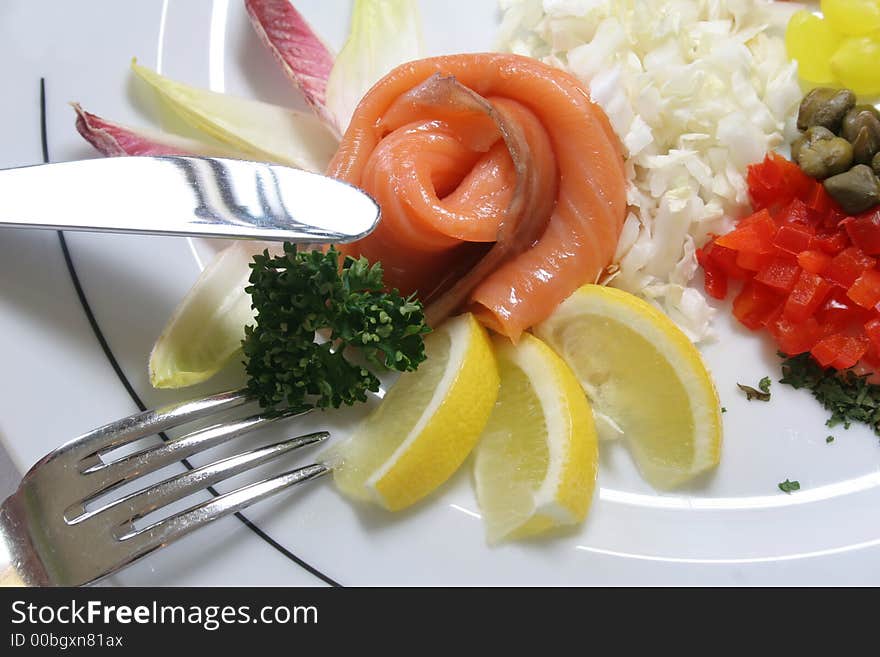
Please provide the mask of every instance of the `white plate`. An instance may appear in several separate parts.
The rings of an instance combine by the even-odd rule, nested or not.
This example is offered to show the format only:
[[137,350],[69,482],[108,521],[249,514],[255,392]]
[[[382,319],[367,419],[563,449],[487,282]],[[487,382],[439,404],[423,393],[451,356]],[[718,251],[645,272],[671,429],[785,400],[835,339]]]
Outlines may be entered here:
[[[866,428],[827,431],[824,413],[808,395],[774,383],[772,403],[747,403],[734,387],[737,381],[754,384],[765,374],[778,379],[778,362],[770,343],[735,326],[724,309],[717,323],[721,340],[704,350],[727,410],[722,464],[715,473],[687,490],[660,495],[642,483],[622,445],[601,445],[600,487],[587,524],[575,533],[554,540],[487,548],[467,467],[430,500],[399,516],[351,506],[326,481],[247,511],[252,528],[230,517],[166,549],[112,579],[126,585],[317,584],[330,580],[346,584],[880,584],[880,445]],[[67,100],[79,100],[87,110],[127,123],[155,122],[151,103],[131,81],[126,67],[131,57],[187,82],[279,103],[301,103],[251,31],[240,0],[54,3],[50,12],[27,0],[0,3],[0,78],[4,85],[4,102],[0,104],[0,167],[40,162],[38,78],[46,78],[49,152],[54,161],[93,155],[76,133]],[[136,408],[90,326],[54,232],[0,231],[0,439],[22,471],[62,441]],[[99,332],[133,391],[150,405],[179,396],[149,389],[144,362],[156,335],[197,274],[199,266],[189,243],[181,239],[67,234],[72,265]],[[422,3],[428,54],[491,49],[498,18],[493,0]],[[347,30],[349,1],[297,0],[297,5],[326,39],[338,49]],[[362,410],[318,417],[318,423],[336,429],[337,439]],[[265,432],[247,441],[276,437],[308,428],[303,423]],[[787,496],[776,487],[785,478],[800,480],[801,491]],[[303,568],[290,555],[309,565],[319,576]]]

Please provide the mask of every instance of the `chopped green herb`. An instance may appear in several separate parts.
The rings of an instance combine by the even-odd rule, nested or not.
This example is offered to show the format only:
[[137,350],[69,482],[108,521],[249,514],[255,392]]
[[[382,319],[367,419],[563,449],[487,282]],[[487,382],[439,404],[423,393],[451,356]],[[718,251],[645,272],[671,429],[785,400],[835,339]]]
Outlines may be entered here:
[[783,378],[779,381],[795,388],[806,388],[831,414],[826,424],[830,428],[841,424],[848,429],[853,421],[867,423],[880,436],[880,385],[869,383],[866,375],[860,376],[851,370],[837,371],[832,368],[824,369],[814,361],[808,352],[800,355],[785,359],[782,365]]
[[755,399],[766,402],[770,400],[771,396],[769,392],[761,390],[739,383],[737,385],[746,395],[748,401]]
[[[243,345],[249,390],[264,408],[285,412],[297,412],[313,408],[337,407],[366,400],[366,392],[379,390],[379,379],[369,368],[345,357],[343,352],[359,352],[368,365],[402,371],[415,370],[425,358],[422,336],[431,330],[426,326],[422,305],[414,296],[402,297],[397,290],[385,291],[381,263],[369,264],[365,258],[345,257],[340,269],[338,251],[331,247],[326,253],[315,251],[299,253],[294,245],[285,242],[283,256],[270,256],[268,251],[254,257],[248,291],[256,314],[256,325],[246,327]],[[319,343],[316,339],[319,334],[327,339]]]
[[831,443],[835,441],[834,436],[828,435],[825,440],[826,443]]
[[760,380],[758,387],[761,391],[765,393],[769,393],[771,384],[771,380],[767,375]]
[[800,490],[800,485],[797,480],[793,481],[786,479],[785,481],[778,484],[779,489],[785,493],[790,494],[791,492]]
[[721,409],[721,413],[726,413],[727,411],[726,407],[722,407]]

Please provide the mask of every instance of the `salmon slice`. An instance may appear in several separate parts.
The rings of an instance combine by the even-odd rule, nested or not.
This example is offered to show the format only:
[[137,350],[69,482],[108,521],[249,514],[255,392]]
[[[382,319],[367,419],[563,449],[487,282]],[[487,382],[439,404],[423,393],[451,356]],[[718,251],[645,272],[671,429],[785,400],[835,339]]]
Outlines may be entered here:
[[[406,293],[417,292],[437,318],[467,305],[485,325],[515,340],[522,331],[546,318],[562,300],[583,284],[594,281],[613,256],[626,212],[625,182],[622,151],[606,117],[576,78],[532,59],[514,55],[489,53],[438,57],[403,64],[377,83],[361,101],[327,173],[361,187],[376,198],[382,209],[382,222],[370,236],[343,248],[346,253],[382,261],[388,284]],[[481,111],[467,103],[451,103],[440,97],[442,86],[431,86],[431,79],[451,78],[486,101],[494,112]],[[508,133],[512,123],[522,142],[513,141]],[[436,87],[438,98],[432,103],[431,90]]]

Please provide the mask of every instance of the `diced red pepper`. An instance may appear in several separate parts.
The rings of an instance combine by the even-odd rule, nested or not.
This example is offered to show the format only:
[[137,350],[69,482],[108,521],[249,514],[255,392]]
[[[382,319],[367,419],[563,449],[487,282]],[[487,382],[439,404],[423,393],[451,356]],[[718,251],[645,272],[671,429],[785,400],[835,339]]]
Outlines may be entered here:
[[827,235],[821,235],[816,238],[817,246],[824,252],[831,255],[837,255],[850,245],[846,233],[835,232]]
[[799,166],[776,153],[770,151],[761,163],[750,165],[747,172],[747,179],[750,195],[755,206],[762,208],[778,202],[787,203],[793,198],[799,198],[805,201],[810,198],[816,184],[814,180],[802,172]]
[[777,228],[769,212],[765,209],[741,221],[734,230],[716,239],[716,244],[739,252],[760,253],[768,253],[772,251],[772,240]]
[[754,182],[749,180],[749,196],[752,208],[756,211],[769,208],[773,204],[776,197],[774,190],[764,187],[763,183],[759,182]]
[[711,296],[724,298],[731,279],[744,280],[743,288],[733,300],[733,314],[751,330],[766,328],[782,351],[789,355],[810,352],[821,365],[844,370],[859,363],[880,372],[880,268],[875,269],[880,259],[880,209],[849,217],[819,182],[805,175],[797,165],[775,153],[769,153],[762,162],[749,166],[746,178],[755,213],[739,221],[736,228],[697,251],[698,261],[705,271],[706,289]]
[[776,257],[759,271],[754,280],[774,289],[783,294],[789,293],[795,285],[801,270],[801,268],[789,258],[784,258]]
[[779,192],[784,182],[781,170],[776,165],[768,153],[762,162],[749,165],[747,171],[748,185],[759,184],[767,189],[775,192]]
[[742,324],[752,330],[756,330],[765,325],[778,309],[784,298],[771,289],[759,283],[748,281],[738,295],[733,300],[733,314]]
[[837,285],[849,289],[864,270],[875,267],[876,260],[866,255],[856,247],[849,247],[834,257],[824,275],[826,279]]
[[704,273],[704,288],[707,294],[718,299],[723,299],[726,297],[728,285],[727,277],[711,260],[708,255],[714,247],[714,242],[709,242],[705,247],[696,249],[696,255],[697,261]]
[[740,269],[748,271],[752,275],[767,266],[776,257],[771,253],[756,253],[745,251],[737,252],[736,264]]
[[809,208],[800,198],[794,198],[783,208],[779,212],[774,218],[778,221],[784,224],[800,224],[805,226],[810,223],[811,217],[811,213]]
[[768,163],[768,157],[763,162],[750,165],[747,171],[747,179],[749,194],[753,207],[757,210],[763,209],[778,201],[780,188],[783,182],[780,171]]
[[880,352],[873,342],[869,342],[869,347],[861,359],[861,362],[867,366],[875,370],[880,370]]
[[726,298],[728,289],[728,277],[722,272],[718,270],[708,269],[704,269],[704,288],[707,294],[716,299],[722,300]]
[[836,205],[821,183],[816,183],[813,188],[806,202],[807,206],[811,209],[816,217],[823,218]]
[[703,269],[704,277],[704,286],[708,295],[717,299],[723,299],[727,296],[728,280],[732,277],[743,281],[752,274],[736,264],[737,252],[719,245],[712,241],[697,250],[697,261]]
[[816,250],[805,250],[797,255],[797,263],[803,269],[812,273],[819,274],[824,273],[831,263],[832,257],[824,252]]
[[737,267],[735,263],[737,255],[736,251],[719,245],[713,240],[702,247],[697,249],[697,258],[702,267],[703,265],[716,266],[729,276],[740,279],[744,279],[750,276],[749,272],[743,270]]
[[864,324],[864,333],[873,344],[875,349],[880,356],[880,317],[875,317]]
[[[737,222],[737,228],[745,227],[756,223],[760,223],[765,220],[768,215],[772,219],[774,214],[768,209],[765,210],[757,211],[751,214],[741,218]],[[715,238],[717,240],[719,236]]]
[[768,322],[767,327],[776,340],[781,351],[790,356],[795,355],[809,351],[822,336],[822,331],[816,319],[812,317],[803,322],[794,323],[781,314],[777,319]]
[[784,315],[793,322],[802,322],[815,313],[831,290],[833,286],[818,275],[802,270],[792,291],[785,302]]
[[837,230],[841,228],[840,224],[848,217],[840,208],[834,207],[824,217],[821,222],[821,226],[829,230]]
[[874,269],[866,269],[856,280],[847,292],[847,296],[863,308],[874,308],[880,301],[880,272]]
[[864,335],[846,335],[837,333],[824,338],[814,345],[810,351],[814,358],[824,367],[833,367],[837,369],[846,369],[856,364],[867,351],[870,343]]
[[713,241],[709,250],[708,246],[704,249],[709,260],[729,277],[739,280],[746,280],[751,274],[736,264],[737,256],[737,252],[733,250],[719,245]]
[[834,287],[815,315],[821,328],[823,337],[838,332],[846,332],[848,327],[862,324],[870,318],[870,312],[857,304],[847,296],[846,291],[838,287]]
[[880,255],[880,209],[866,212],[856,216],[846,218],[841,223],[853,244],[859,248],[867,255]]
[[790,190],[792,197],[805,201],[810,198],[814,190],[816,184],[815,180],[803,172],[803,170],[795,163],[776,153],[772,152],[769,154],[778,167],[782,169],[783,175],[787,189]]
[[778,230],[772,240],[773,245],[786,252],[796,255],[803,251],[816,248],[818,244],[813,234],[807,228],[795,225],[783,225]]

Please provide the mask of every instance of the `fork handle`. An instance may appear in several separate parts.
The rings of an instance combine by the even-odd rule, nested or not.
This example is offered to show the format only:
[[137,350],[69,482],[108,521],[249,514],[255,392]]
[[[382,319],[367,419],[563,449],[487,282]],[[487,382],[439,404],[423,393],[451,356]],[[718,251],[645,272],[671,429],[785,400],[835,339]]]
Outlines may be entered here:
[[0,572],[0,588],[17,587],[24,587],[28,585],[21,577],[12,564],[5,564]]
[[0,564],[0,588],[19,587],[28,585],[21,576],[15,566],[9,562],[9,553],[4,549],[0,555],[0,560],[3,560]]
[[0,588],[13,587],[40,586],[48,585],[49,581],[42,581],[41,574],[45,579],[45,571],[42,566],[30,569],[35,556],[30,546],[29,539],[23,537],[21,533],[17,532],[18,527],[13,513],[16,497],[11,495],[0,507]]

